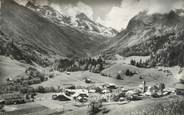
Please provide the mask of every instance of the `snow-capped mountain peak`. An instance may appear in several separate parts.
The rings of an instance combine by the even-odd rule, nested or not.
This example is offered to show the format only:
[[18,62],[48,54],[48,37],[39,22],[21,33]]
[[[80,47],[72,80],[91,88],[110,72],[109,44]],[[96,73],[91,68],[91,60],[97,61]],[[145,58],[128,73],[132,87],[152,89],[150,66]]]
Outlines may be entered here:
[[34,11],[38,13],[45,18],[46,18],[58,25],[67,25],[76,28],[80,30],[85,31],[92,33],[99,34],[105,36],[111,37],[115,36],[118,32],[114,29],[106,27],[98,23],[97,23],[88,17],[88,16],[83,13],[78,13],[75,17],[69,16],[64,15],[61,11],[58,11],[53,8],[49,6],[37,6],[33,3],[29,1],[25,6]]

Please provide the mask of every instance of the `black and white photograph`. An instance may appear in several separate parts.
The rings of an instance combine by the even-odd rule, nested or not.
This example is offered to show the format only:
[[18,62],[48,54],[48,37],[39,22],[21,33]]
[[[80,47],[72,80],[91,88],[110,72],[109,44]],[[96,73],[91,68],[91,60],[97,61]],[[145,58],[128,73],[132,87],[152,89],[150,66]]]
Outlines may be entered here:
[[0,115],[184,115],[184,0],[0,0]]

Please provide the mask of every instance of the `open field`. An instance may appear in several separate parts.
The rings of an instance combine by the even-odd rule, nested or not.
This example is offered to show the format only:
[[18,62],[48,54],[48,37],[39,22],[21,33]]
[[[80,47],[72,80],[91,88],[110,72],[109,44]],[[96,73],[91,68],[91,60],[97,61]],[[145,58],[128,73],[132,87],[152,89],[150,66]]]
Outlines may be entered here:
[[[148,85],[151,85],[162,82],[166,84],[167,86],[172,87],[177,80],[171,75],[166,76],[168,75],[166,73],[158,71],[157,69],[141,69],[134,66],[127,65],[123,64],[117,64],[101,72],[107,75],[107,76],[103,76],[99,74],[88,72],[90,71],[85,71],[71,72],[69,76],[65,73],[55,72],[55,77],[44,82],[40,84],[34,85],[32,86],[36,87],[39,86],[50,87],[52,86],[58,88],[56,87],[70,84],[73,84],[77,86],[79,85],[82,86],[89,86],[94,84],[88,84],[83,81],[84,78],[86,77],[90,79],[95,82],[95,85],[107,83],[113,83],[119,86],[128,87],[135,87],[139,86],[142,82],[144,80],[146,81]],[[132,71],[136,71],[138,73],[133,76],[127,76],[126,77],[125,72],[127,68]],[[120,71],[122,71],[123,80],[119,80],[115,78],[116,74]],[[143,79],[138,78],[142,75]],[[113,77],[108,77],[108,74],[109,75]]]
[[[54,78],[50,79],[49,80],[42,83],[34,86],[40,86],[38,85],[49,87],[51,86],[56,87],[71,84],[86,86],[90,85],[92,84],[86,84],[83,80],[83,78],[87,77],[88,78],[95,82],[95,84],[108,83],[112,83],[126,87],[134,87],[140,84],[144,80],[149,84],[154,84],[158,82],[163,82],[167,85],[171,87],[176,82],[177,82],[176,76],[178,69],[176,68],[167,68],[174,74],[166,75],[169,74],[162,71],[158,71],[158,69],[152,68],[148,69],[142,68],[138,68],[134,66],[126,64],[124,64],[120,61],[121,62],[114,62],[118,64],[114,64],[110,67],[102,71],[102,73],[107,76],[103,76],[99,74],[93,73],[86,71],[71,72],[69,76],[65,73],[58,72],[54,72],[55,76]],[[0,56],[0,75],[1,83],[6,81],[7,78],[15,77],[20,74],[23,73],[28,65],[27,65],[3,56]],[[138,73],[133,76],[126,76],[125,73],[128,68],[129,70]],[[123,80],[117,80],[116,77],[117,73],[118,73],[121,72],[121,77],[122,75]],[[143,79],[139,79],[140,75]]]
[[0,83],[4,83],[5,82],[7,78],[12,78],[16,77],[16,76],[21,74],[21,73],[25,72],[26,68],[28,65],[21,63],[15,60],[12,60],[11,58],[3,56],[0,56]]
[[19,115],[23,114],[22,115],[31,113],[35,113],[41,111],[47,110],[47,108],[35,103],[29,103],[27,104],[16,105],[12,105],[6,106],[4,107],[7,112],[4,114],[10,115],[14,115],[15,114],[16,115],[21,114]]
[[[121,64],[115,64],[110,67],[106,69],[101,72],[102,73],[107,76],[110,76],[116,79],[117,74],[120,73],[122,79],[124,80],[119,80],[123,83],[126,83],[131,86],[132,85],[137,85],[141,83],[144,80],[149,84],[151,85],[157,83],[162,82],[166,84],[167,85],[172,87],[173,83],[175,83],[177,79],[176,79],[172,73],[167,73],[159,70],[155,68],[148,68],[150,69],[143,68],[139,68],[131,65],[123,64],[119,63]],[[135,75],[131,76],[127,76],[125,75],[127,70],[131,70],[129,71],[136,73]],[[139,78],[142,77],[142,79]]]

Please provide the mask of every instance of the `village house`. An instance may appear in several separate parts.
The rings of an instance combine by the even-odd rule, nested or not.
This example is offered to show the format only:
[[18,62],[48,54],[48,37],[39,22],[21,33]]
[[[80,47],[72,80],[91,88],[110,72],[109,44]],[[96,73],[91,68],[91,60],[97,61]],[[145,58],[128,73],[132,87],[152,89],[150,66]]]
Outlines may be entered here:
[[179,95],[183,95],[184,97],[184,84],[180,83],[177,83],[175,87],[176,90],[176,94]]
[[183,95],[184,97],[184,73],[181,69],[181,72],[180,70],[178,74],[179,80],[179,81],[175,86],[175,90],[177,95]]
[[88,90],[84,89],[65,89],[64,92],[54,94],[53,96],[52,94],[52,99],[54,100],[65,101],[69,101],[73,100],[81,102],[85,102],[88,101],[89,93],[88,95]]
[[0,110],[2,108],[5,102],[5,100],[0,98]]
[[71,97],[68,96],[64,93],[57,93],[53,95],[52,96],[53,101],[54,100],[65,101],[71,101]]

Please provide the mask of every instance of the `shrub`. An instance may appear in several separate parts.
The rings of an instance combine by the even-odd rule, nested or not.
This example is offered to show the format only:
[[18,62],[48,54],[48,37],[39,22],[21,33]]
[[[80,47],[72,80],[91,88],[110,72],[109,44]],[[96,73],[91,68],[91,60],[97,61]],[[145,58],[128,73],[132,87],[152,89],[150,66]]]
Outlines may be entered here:
[[95,88],[96,92],[97,93],[102,93],[102,89],[98,87]]
[[94,115],[101,111],[102,109],[102,102],[100,101],[94,101],[90,102],[90,103],[88,107],[89,107],[88,113],[89,111],[89,115]]
[[54,87],[50,87],[50,92],[56,92],[57,91]]
[[119,74],[117,74],[116,79],[121,80],[121,75]]
[[37,91],[37,92],[41,93],[45,93],[45,88],[42,86],[38,86]]
[[136,61],[132,59],[130,62],[131,65],[135,65],[136,63]]
[[142,75],[141,77],[140,75],[139,79],[143,79]]
[[125,74],[127,75],[125,76],[132,76],[137,73],[131,71],[128,69],[127,69]]
[[129,76],[130,74],[130,72],[128,68],[126,71],[126,76]]
[[45,81],[45,77],[43,73],[40,73],[36,76],[40,78],[41,82]]
[[50,74],[49,77],[50,78],[54,78],[54,74]]

